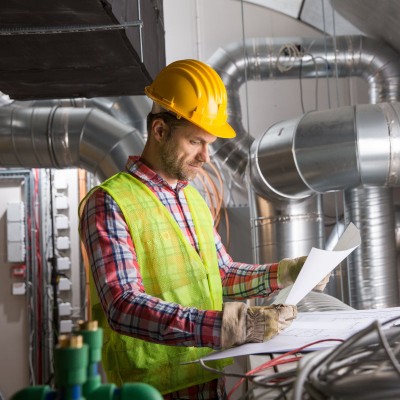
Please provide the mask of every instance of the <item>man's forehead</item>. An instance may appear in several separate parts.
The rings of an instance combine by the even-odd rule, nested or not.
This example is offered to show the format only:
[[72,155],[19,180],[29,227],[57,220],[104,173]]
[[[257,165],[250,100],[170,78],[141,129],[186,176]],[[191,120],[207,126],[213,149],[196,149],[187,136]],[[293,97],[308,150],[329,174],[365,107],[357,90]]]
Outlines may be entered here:
[[205,143],[210,144],[214,142],[214,141],[218,138],[213,135],[212,135],[201,128],[193,124],[189,124],[191,125],[184,126],[182,127],[182,131],[187,138],[193,139],[195,140],[199,140]]

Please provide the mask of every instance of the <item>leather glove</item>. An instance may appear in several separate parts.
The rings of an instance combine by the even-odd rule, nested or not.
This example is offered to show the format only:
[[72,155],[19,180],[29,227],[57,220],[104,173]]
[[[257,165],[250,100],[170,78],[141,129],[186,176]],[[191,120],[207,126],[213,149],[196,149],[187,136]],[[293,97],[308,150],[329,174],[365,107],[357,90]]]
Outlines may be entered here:
[[255,306],[250,307],[243,303],[237,302],[224,303],[223,317],[221,331],[221,346],[225,348],[246,343],[262,342],[270,339],[281,332],[288,327],[297,316],[297,306],[288,305]]
[[281,260],[278,264],[277,277],[278,285],[281,289],[290,285],[293,284],[300,272],[300,271],[304,264],[308,256],[303,256],[296,258],[285,258]]
[[[278,265],[278,270],[277,274],[278,278],[278,285],[281,289],[294,283],[302,268],[304,264],[307,259],[307,256],[301,256],[303,257],[293,258],[294,259],[286,258],[281,260]],[[325,288],[329,281],[330,273],[313,288],[314,291],[323,292]]]

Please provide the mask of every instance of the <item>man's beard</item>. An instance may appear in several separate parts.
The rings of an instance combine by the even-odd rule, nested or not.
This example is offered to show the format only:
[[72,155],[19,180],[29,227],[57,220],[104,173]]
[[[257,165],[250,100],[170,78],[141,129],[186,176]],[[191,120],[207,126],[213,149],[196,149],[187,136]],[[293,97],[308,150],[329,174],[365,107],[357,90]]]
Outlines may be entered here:
[[160,155],[163,171],[170,176],[182,181],[187,180],[191,180],[195,178],[196,174],[191,172],[187,169],[185,171],[185,164],[182,160],[178,158],[178,153],[176,147],[171,139],[167,139]]

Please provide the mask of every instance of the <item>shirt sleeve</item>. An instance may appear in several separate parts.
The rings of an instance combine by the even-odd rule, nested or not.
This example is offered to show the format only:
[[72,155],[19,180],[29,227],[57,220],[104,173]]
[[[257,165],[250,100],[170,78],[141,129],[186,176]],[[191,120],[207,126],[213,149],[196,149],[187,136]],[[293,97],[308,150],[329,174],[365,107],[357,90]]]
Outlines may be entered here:
[[80,221],[80,231],[82,241],[87,253],[98,295],[109,324],[112,329],[120,333],[156,343],[168,345],[220,348],[220,336],[222,320],[222,312],[209,310],[201,310],[191,307],[184,307],[175,303],[166,302],[158,298],[151,296],[145,292],[134,246],[125,220],[118,206],[109,194],[98,188],[88,199],[84,207]]
[[264,264],[250,264],[238,262],[234,262],[226,250],[217,231],[214,230],[215,241],[218,257],[218,262],[223,288],[223,295],[231,299],[241,300],[258,297],[267,297],[277,290],[279,290],[277,278],[278,263]]

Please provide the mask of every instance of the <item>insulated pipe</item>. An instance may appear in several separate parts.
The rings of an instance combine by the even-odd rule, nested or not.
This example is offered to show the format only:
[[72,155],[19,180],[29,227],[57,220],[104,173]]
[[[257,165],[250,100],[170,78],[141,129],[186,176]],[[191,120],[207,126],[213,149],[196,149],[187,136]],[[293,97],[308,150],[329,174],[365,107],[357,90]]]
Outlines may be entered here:
[[102,180],[123,169],[129,155],[142,151],[144,144],[142,136],[136,129],[120,123],[114,118],[99,110],[92,108],[46,107],[23,108],[11,107],[0,107],[0,166],[5,167],[50,168],[61,168],[78,167],[86,169]]

